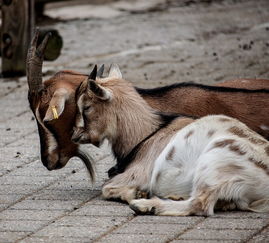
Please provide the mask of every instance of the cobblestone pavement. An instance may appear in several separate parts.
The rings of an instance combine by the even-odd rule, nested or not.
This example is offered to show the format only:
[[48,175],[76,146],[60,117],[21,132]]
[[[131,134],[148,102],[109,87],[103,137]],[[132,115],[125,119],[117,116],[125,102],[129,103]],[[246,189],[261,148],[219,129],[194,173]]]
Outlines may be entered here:
[[[81,14],[79,8],[49,9],[46,13],[66,19],[52,26],[59,30],[64,39],[64,46],[61,57],[55,61],[44,65],[44,72],[47,77],[62,69],[71,69],[83,72],[88,72],[93,63],[108,63],[115,62],[119,64],[125,78],[131,80],[136,86],[153,87],[180,81],[194,81],[208,84],[239,77],[269,77],[269,0],[213,1],[171,1],[123,1],[91,6],[81,4],[80,9],[95,9]],[[82,163],[73,158],[63,170],[48,172],[39,160],[39,144],[36,124],[28,106],[26,78],[17,79],[0,79],[0,127],[1,131],[0,152],[0,242],[152,242],[269,242],[269,215],[246,212],[220,212],[212,217],[177,217],[135,216],[127,205],[101,199],[100,188],[106,177],[106,171],[114,163],[105,145],[102,149],[88,148],[95,157],[98,171],[98,179],[95,185],[91,185],[88,175]]]

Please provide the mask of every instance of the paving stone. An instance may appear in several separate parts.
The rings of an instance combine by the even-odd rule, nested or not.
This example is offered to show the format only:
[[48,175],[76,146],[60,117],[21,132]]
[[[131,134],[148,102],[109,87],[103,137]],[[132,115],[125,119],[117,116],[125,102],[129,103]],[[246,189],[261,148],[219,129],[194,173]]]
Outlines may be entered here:
[[71,210],[80,203],[80,201],[72,200],[65,201],[59,200],[25,200],[23,201],[18,203],[12,206],[11,209],[17,209],[30,210],[28,209],[37,210],[46,210],[50,211],[59,210]]
[[[173,243],[189,243],[194,242],[201,243],[206,241],[203,239],[197,239],[193,240],[189,239],[191,240],[174,240],[170,242]],[[213,240],[207,239],[206,242],[211,243],[234,243],[238,242],[238,243],[241,241],[237,240]]]
[[112,228],[121,224],[128,221],[128,217],[121,217],[106,215],[108,216],[78,216],[68,215],[58,220],[54,223],[55,227],[62,226],[71,227],[73,226],[78,227],[97,226],[101,228],[108,229]]
[[[0,203],[3,204],[1,203],[6,204],[12,204],[19,200],[20,199],[26,196],[22,194],[10,194],[4,195],[6,194],[0,194]],[[1,214],[0,216],[1,218]]]
[[106,243],[114,242],[118,242],[131,243],[135,242],[146,243],[156,243],[167,242],[167,241],[169,238],[169,236],[165,235],[148,235],[126,234],[111,234],[95,242],[102,243],[108,242]]
[[255,233],[255,230],[216,230],[208,229],[206,230],[197,228],[197,229],[190,230],[179,237],[178,239],[183,239],[183,240],[187,239],[195,241],[196,240],[245,240],[253,234]]
[[0,203],[0,211],[2,211],[2,210],[7,208],[9,205],[10,204],[6,204]]
[[131,223],[126,224],[118,229],[114,231],[114,233],[125,234],[145,234],[154,235],[163,234],[164,231],[165,233],[166,234],[171,235],[175,235],[180,233],[187,229],[189,227],[186,225],[175,224],[171,224],[157,223],[159,224],[153,223],[138,223],[140,224],[129,222]]
[[40,221],[24,220],[1,220],[0,223],[0,232],[16,231],[21,232],[21,231],[25,232],[34,232],[36,231],[43,226],[44,226],[49,222],[44,220]]
[[266,227],[266,228],[262,230],[259,234],[255,235],[252,239],[247,242],[251,243],[261,243],[268,242],[269,236],[269,226]]
[[19,241],[19,243],[57,243],[61,242],[66,243],[89,243],[89,238],[75,237],[56,237],[52,235],[51,236],[43,237],[42,236],[36,237],[28,237],[24,240]]
[[94,239],[106,232],[107,231],[103,229],[98,227],[93,226],[81,227],[58,226],[56,227],[52,224],[35,233],[33,236],[46,236],[61,237],[72,237],[77,238],[75,237],[80,237],[84,238],[87,237],[89,242]]
[[237,229],[242,230],[247,229],[245,230],[252,229],[258,229],[263,227],[268,224],[269,224],[269,218],[259,219],[255,219],[247,218],[243,219],[239,218],[235,219],[227,218],[222,219],[218,218],[208,218],[198,225],[199,229],[216,229],[220,230],[231,229]]
[[230,212],[219,212],[210,217],[215,218],[227,218],[232,219],[232,218],[236,219],[241,218],[239,219],[250,218],[256,219],[263,218],[268,218],[269,216],[269,214],[267,213],[261,213],[249,212],[237,211],[234,211]]
[[189,217],[182,217],[164,216],[151,216],[148,215],[144,216],[139,216],[135,217],[132,221],[132,223],[152,223],[152,224],[156,223],[160,224],[158,223],[176,224],[191,225],[195,224],[199,222],[204,219],[201,217],[193,217],[195,216]]
[[62,201],[69,200],[77,200],[86,202],[100,194],[100,191],[99,191],[88,189],[82,190],[84,189],[78,189],[76,190],[44,190],[41,192],[36,194],[34,197],[37,200],[64,200]]
[[31,221],[29,220],[36,221],[47,221],[55,219],[66,214],[66,210],[55,210],[51,211],[45,210],[39,209],[41,210],[32,210],[30,209],[26,210],[18,209],[20,210],[12,209],[8,209],[0,213],[0,220],[18,220],[18,221],[22,220],[26,220]]
[[[70,180],[70,176],[68,179],[69,180],[60,180],[56,182],[58,183],[53,184],[47,188],[47,191],[58,190],[67,190],[65,191],[72,190],[93,190],[94,188],[91,183],[90,179],[85,176],[84,178],[84,175],[81,179],[81,177],[77,178],[77,180]],[[75,169],[73,172],[78,173]]]
[[25,186],[30,185],[36,185],[40,186],[48,184],[54,180],[56,179],[53,177],[45,176],[47,177],[41,177],[33,175],[31,177],[27,176],[18,176],[20,175],[12,176],[8,175],[0,178],[0,184],[3,185],[9,185],[14,186],[21,185]]
[[121,206],[114,206],[93,205],[90,203],[89,203],[72,213],[72,215],[81,215],[88,216],[86,215],[93,216],[103,216],[107,215],[112,216],[133,216],[133,212],[129,207],[125,205]]
[[3,243],[9,243],[14,242],[19,239],[27,235],[32,232],[17,232],[11,231],[13,232],[8,231],[10,232],[0,232],[0,242]]
[[39,189],[40,189],[44,186],[40,185],[0,185],[0,188],[1,194],[24,194],[24,195],[32,193]]

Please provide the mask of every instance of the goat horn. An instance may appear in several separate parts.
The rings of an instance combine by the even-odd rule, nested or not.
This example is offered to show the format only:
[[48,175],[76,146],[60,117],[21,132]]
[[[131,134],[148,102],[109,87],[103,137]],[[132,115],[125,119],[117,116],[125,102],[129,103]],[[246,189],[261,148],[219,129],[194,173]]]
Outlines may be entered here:
[[93,69],[88,78],[88,79],[95,80],[96,80],[97,72],[97,65],[95,65]]
[[102,78],[104,71],[104,65],[103,63],[99,69],[98,69],[97,73],[97,77]]
[[29,92],[33,92],[36,93],[42,89],[42,67],[44,56],[44,51],[46,47],[48,40],[51,35],[51,32],[47,33],[41,44],[37,47],[37,42],[39,34],[39,29],[37,28],[28,50],[27,57],[26,69],[27,75],[28,84],[29,88]]

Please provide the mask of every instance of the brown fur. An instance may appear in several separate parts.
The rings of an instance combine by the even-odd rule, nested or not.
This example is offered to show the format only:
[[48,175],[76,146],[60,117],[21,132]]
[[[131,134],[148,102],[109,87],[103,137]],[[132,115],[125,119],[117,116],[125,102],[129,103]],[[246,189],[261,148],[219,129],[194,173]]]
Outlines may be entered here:
[[173,156],[175,152],[175,147],[172,147],[166,156],[166,160],[172,160],[173,158]]
[[265,151],[269,157],[269,147],[268,145],[265,149]]
[[[48,138],[46,133],[43,128],[39,124],[39,134],[41,146],[41,159],[44,165],[48,167],[51,162],[52,158],[62,158],[61,160],[53,159],[58,163],[54,165],[55,168],[59,168],[64,166],[68,161],[72,157],[76,156],[78,148],[77,144],[71,143],[71,133],[74,123],[76,108],[74,102],[66,102],[64,111],[61,116],[57,120],[53,120],[47,124],[49,130],[53,131],[55,137],[57,137],[57,148],[50,154],[48,151]],[[39,111],[42,121],[45,116],[46,112],[49,107],[49,102],[51,98],[56,90],[63,87],[70,91],[70,100],[74,100],[75,90],[78,85],[86,78],[86,77],[71,71],[63,71],[57,73],[51,78],[44,82],[44,88],[45,92],[42,92],[40,99]]]
[[213,134],[217,131],[213,130],[210,130],[207,135],[209,137],[213,136]]
[[238,136],[239,137],[244,138],[248,138],[249,141],[254,144],[261,144],[261,145],[266,143],[267,141],[258,137],[256,133],[255,133],[251,130],[248,128],[244,130],[241,129],[237,127],[234,126],[230,128],[229,127],[228,131]]
[[244,169],[242,166],[240,166],[233,164],[229,164],[224,166],[223,166],[219,168],[219,171],[222,175],[223,173],[232,174],[230,175],[238,173],[238,171]]
[[238,154],[238,155],[242,155],[246,154],[246,152],[241,150],[239,146],[237,145],[232,145],[232,143],[229,147],[230,150]]
[[264,170],[265,170],[265,171],[269,176],[269,167],[268,169],[267,165],[264,164],[263,161],[259,161],[255,159],[252,157],[251,157],[247,159],[249,160],[249,161],[253,163],[258,167]]
[[228,129],[231,133],[232,133],[238,136],[239,137],[245,138],[249,136],[249,135],[245,133],[245,131],[235,126],[232,127]]
[[249,137],[249,141],[254,144],[266,144],[267,142],[265,140],[255,137]]
[[[234,93],[230,93],[211,91],[190,87],[181,88],[175,89],[156,97],[142,94],[142,97],[147,101],[149,105],[158,110],[175,113],[178,113],[200,117],[210,114],[222,114],[236,118],[244,123],[249,127],[269,140],[269,131],[261,129],[262,124],[269,127],[269,114],[267,110],[269,106],[269,93],[248,93],[240,92],[236,94]],[[238,83],[234,82],[222,84],[218,85],[229,87],[229,83],[233,87],[242,88],[248,86],[237,79]],[[264,80],[264,87],[261,80],[257,86],[257,88],[268,89],[269,80]],[[248,89],[255,89],[255,80],[249,80]],[[222,122],[229,122],[226,120]],[[158,103],[156,99],[156,98],[158,98]],[[163,105],[165,102],[165,108]]]
[[226,139],[215,143],[213,148],[224,147],[228,145],[230,145],[234,143],[236,141],[233,139]]
[[220,118],[219,120],[222,122],[228,122],[232,120],[228,118],[227,118]]
[[184,137],[186,139],[187,139],[191,136],[193,135],[194,131],[192,130],[188,132]]

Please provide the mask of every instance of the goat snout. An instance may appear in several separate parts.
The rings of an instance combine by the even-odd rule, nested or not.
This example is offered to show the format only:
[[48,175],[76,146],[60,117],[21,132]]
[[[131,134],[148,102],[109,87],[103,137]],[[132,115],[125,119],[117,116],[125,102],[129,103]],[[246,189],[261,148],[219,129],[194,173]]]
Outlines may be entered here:
[[72,136],[71,138],[72,142],[77,143],[79,142],[83,134],[84,129],[80,127],[76,128],[75,129],[74,127]]

